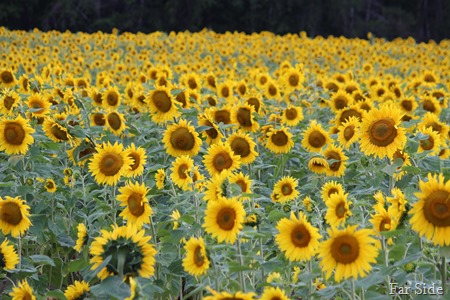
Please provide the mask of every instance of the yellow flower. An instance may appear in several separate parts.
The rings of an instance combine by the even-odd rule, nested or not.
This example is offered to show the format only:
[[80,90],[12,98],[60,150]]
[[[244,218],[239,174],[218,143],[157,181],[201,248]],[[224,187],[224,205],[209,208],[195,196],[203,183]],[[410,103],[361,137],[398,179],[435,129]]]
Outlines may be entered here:
[[265,287],[262,295],[261,296],[260,300],[288,300],[290,299],[286,296],[285,292],[278,287]]
[[188,190],[192,190],[192,186],[193,182],[192,178],[191,173],[194,167],[194,161],[188,155],[184,155],[176,158],[176,160],[172,162],[171,175],[170,175],[172,182],[184,191]]
[[297,188],[297,180],[290,176],[284,176],[274,184],[273,194],[276,195],[276,202],[280,202],[282,204],[295,199],[299,196],[299,193],[296,188]]
[[303,138],[302,142],[302,146],[306,149],[311,152],[320,152],[324,146],[330,143],[331,139],[326,131],[323,129],[321,124],[318,124],[316,120],[312,120],[310,125],[305,132]]
[[64,294],[67,299],[68,300],[75,300],[84,298],[85,297],[81,297],[90,291],[89,284],[87,283],[88,282],[75,280],[74,284],[73,285],[69,285],[65,291]]
[[133,162],[131,164],[130,169],[129,169],[125,171],[124,175],[128,177],[136,177],[142,175],[144,171],[144,167],[146,163],[147,156],[146,155],[145,149],[144,149],[140,147],[136,147],[134,143],[131,143],[130,146],[125,149],[127,156],[131,158]]
[[13,245],[11,245],[9,241],[6,239],[0,244],[0,269],[1,271],[6,270],[14,270],[16,266],[19,262],[19,257]]
[[36,298],[33,292],[33,290],[30,286],[26,280],[22,280],[16,287],[13,287],[12,292],[9,293],[9,296],[11,296],[13,300],[24,300],[22,299],[36,300]]
[[28,121],[23,118],[19,115],[15,119],[11,120],[5,119],[0,120],[0,151],[3,150],[9,155],[21,154],[25,154],[28,150],[29,146],[34,143],[34,139],[31,134],[36,131],[29,125]]
[[29,228],[32,225],[29,219],[30,214],[29,211],[30,207],[26,204],[25,200],[20,199],[20,197],[13,197],[6,196],[4,199],[0,197],[0,228],[5,236],[9,234],[14,237],[19,237],[19,235],[23,235]]
[[[175,98],[167,87],[163,87],[161,86],[150,92],[149,96],[144,100],[148,105],[150,109],[152,120],[156,123],[163,123],[172,120],[180,115],[180,112],[175,104]],[[183,93],[180,95],[184,95]]]
[[186,255],[183,260],[182,264],[185,271],[192,275],[197,277],[206,273],[209,267],[209,261],[207,256],[204,242],[203,238],[196,238],[192,237],[187,241],[185,245]]
[[57,188],[55,183],[53,179],[49,178],[45,180],[45,186],[46,190],[50,193],[54,193],[55,192]]
[[152,209],[149,204],[147,197],[148,189],[144,183],[140,184],[136,182],[134,183],[128,183],[124,186],[119,189],[119,195],[117,196],[117,200],[120,201],[120,206],[125,206],[124,210],[120,214],[121,218],[122,217],[130,223],[134,225],[139,229],[145,224],[150,224],[150,217],[152,214]]
[[345,220],[353,214],[348,207],[353,203],[347,200],[348,194],[342,193],[333,193],[329,198],[327,202],[326,201],[327,211],[325,217],[326,222],[333,227],[337,227],[344,224]]
[[163,141],[166,152],[170,155],[175,156],[188,155],[192,157],[198,154],[202,142],[194,128],[190,124],[190,122],[181,119],[178,124],[170,124],[164,134]]
[[291,150],[294,145],[294,143],[292,139],[292,135],[289,131],[288,128],[282,128],[277,130],[275,129],[270,129],[268,133],[267,134],[267,139],[266,148],[268,148],[271,152],[279,154],[280,153],[287,153]]
[[74,247],[74,248],[77,252],[81,252],[82,247],[87,243],[88,236],[87,234],[87,230],[86,226],[82,223],[79,223],[77,227],[77,239],[76,244]]
[[206,168],[211,176],[217,174],[223,173],[228,174],[240,167],[240,157],[234,153],[229,144],[220,142],[222,143],[210,145],[208,152],[204,157],[203,161]]
[[245,165],[252,163],[256,158],[258,154],[255,150],[256,144],[253,140],[248,134],[244,133],[236,132],[238,133],[234,133],[228,137],[227,142],[230,146],[234,153],[235,154],[240,156],[240,162]]
[[165,170],[163,169],[159,169],[158,169],[156,174],[155,172],[155,177],[156,187],[161,190],[164,188],[165,178],[166,177]]

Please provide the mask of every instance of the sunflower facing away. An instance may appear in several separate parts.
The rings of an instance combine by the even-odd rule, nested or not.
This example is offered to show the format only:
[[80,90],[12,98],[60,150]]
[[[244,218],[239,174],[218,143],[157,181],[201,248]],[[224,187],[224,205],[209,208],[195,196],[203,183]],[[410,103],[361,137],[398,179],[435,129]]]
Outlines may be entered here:
[[319,240],[321,237],[317,228],[313,227],[307,220],[305,215],[301,212],[298,218],[293,212],[291,212],[290,219],[284,218],[279,221],[276,227],[279,233],[275,237],[278,247],[284,252],[286,257],[291,261],[308,261],[315,255],[317,247],[319,246]]
[[85,298],[89,292],[90,290],[88,282],[75,280],[74,284],[68,286],[64,293],[65,297],[69,300],[80,300]]
[[334,278],[337,283],[344,279],[351,278],[365,277],[371,270],[371,263],[375,263],[379,252],[377,240],[370,235],[374,232],[368,229],[364,229],[356,230],[357,226],[351,226],[341,230],[334,228],[328,229],[329,238],[321,243],[318,250],[318,256],[320,260],[320,265],[323,272],[326,272],[326,279],[330,278],[334,270],[335,272]]
[[324,146],[330,143],[331,139],[326,131],[323,129],[321,124],[318,124],[316,120],[312,120],[310,125],[304,133],[304,136],[302,142],[302,146],[306,149],[311,152],[320,152]]
[[29,146],[34,143],[34,139],[32,135],[35,131],[29,124],[28,121],[19,115],[16,119],[9,120],[5,119],[0,120],[0,151],[5,151],[8,155],[25,154],[28,150]]
[[164,187],[166,174],[164,169],[158,169],[156,173],[155,172],[155,177],[156,187],[160,190],[162,190]]
[[271,152],[279,154],[280,153],[287,153],[291,150],[294,145],[294,143],[292,139],[292,135],[289,131],[288,128],[282,128],[278,129],[270,129],[268,133],[267,134],[267,139],[266,148],[268,148]]
[[428,181],[426,182],[421,180],[419,183],[420,192],[415,193],[415,195],[418,199],[418,201],[412,205],[412,208],[409,213],[411,216],[410,222],[413,230],[417,232],[422,237],[424,237],[435,245],[444,246],[450,246],[450,180],[446,182],[443,174],[435,175],[428,174]]
[[186,253],[182,263],[184,270],[190,274],[197,277],[206,273],[209,268],[209,261],[206,252],[206,250],[203,238],[196,238],[192,237],[186,242],[185,247]]
[[240,157],[234,153],[229,144],[221,142],[221,143],[210,145],[208,152],[204,157],[203,161],[206,168],[211,176],[217,174],[223,173],[227,174],[239,168],[240,166]]
[[191,172],[194,167],[194,161],[188,155],[182,155],[184,156],[177,157],[175,161],[172,162],[171,175],[170,175],[172,182],[184,191],[188,190],[192,190],[193,178],[192,180]]
[[26,204],[25,200],[20,199],[20,197],[13,197],[6,196],[5,199],[0,197],[0,228],[5,236],[9,234],[14,237],[18,237],[19,235],[23,235],[29,228],[31,226],[31,222],[29,218],[30,214],[29,211],[30,207]]
[[73,249],[80,253],[83,246],[84,245],[86,244],[88,239],[87,230],[86,226],[82,223],[79,223],[77,227],[77,239],[76,244]]
[[72,140],[72,136],[71,136],[66,128],[60,124],[55,120],[51,118],[46,118],[43,123],[43,129],[47,137],[49,137],[52,141],[57,142],[63,142]]
[[228,137],[227,141],[234,153],[235,154],[240,156],[240,162],[245,165],[253,162],[259,154],[255,150],[256,144],[250,136],[249,134],[237,132]]
[[147,156],[146,155],[145,149],[140,147],[136,147],[134,143],[130,144],[131,145],[124,150],[126,151],[128,156],[132,159],[132,163],[131,164],[130,169],[126,170],[124,175],[128,177],[136,177],[142,175],[144,171],[144,167],[146,163]]
[[290,176],[284,176],[279,180],[275,183],[273,191],[274,199],[278,202],[282,204],[295,199],[299,196],[299,192],[297,190],[297,180],[294,178]]
[[13,300],[25,300],[23,299],[32,300],[36,300],[36,298],[33,292],[33,290],[30,286],[26,280],[21,280],[16,287],[13,287],[12,292],[9,293],[9,296],[11,296]]
[[123,149],[123,145],[116,142],[113,146],[108,142],[96,146],[97,153],[94,154],[89,163],[89,170],[99,184],[115,185],[119,182],[120,178],[130,167],[133,162],[132,160]]
[[102,280],[112,275],[127,276],[139,276],[148,278],[154,274],[154,268],[156,251],[153,245],[149,243],[151,236],[146,236],[144,230],[139,230],[134,226],[131,225],[118,227],[117,225],[113,225],[112,231],[101,230],[101,235],[92,242],[90,249],[91,258],[89,263],[92,263],[91,270],[97,269],[109,255],[112,259],[96,276]]
[[7,270],[14,270],[16,266],[19,262],[19,257],[13,245],[6,239],[0,245],[0,271]]
[[197,155],[200,149],[202,142],[194,128],[188,121],[181,119],[178,124],[170,124],[164,134],[163,141],[167,153],[172,156],[177,156],[186,155],[193,156]]
[[129,222],[129,223],[135,225],[139,230],[143,224],[150,224],[150,217],[152,213],[152,209],[150,206],[146,197],[148,192],[148,188],[146,187],[144,183],[140,184],[136,182],[137,183],[128,183],[124,186],[119,189],[119,195],[117,196],[117,200],[120,201],[120,206],[125,207],[123,211],[120,214],[121,217]]
[[180,116],[180,112],[175,104],[175,99],[172,95],[169,89],[165,87],[158,87],[158,88],[150,92],[149,96],[145,100],[149,107],[151,114],[152,120],[156,123],[163,123],[171,120],[176,117]]
[[219,243],[224,242],[231,244],[235,242],[238,234],[243,227],[244,218],[246,214],[242,203],[233,198],[229,199],[220,198],[215,201],[208,201],[207,207],[205,213],[204,223],[203,226],[206,232],[210,234],[217,239]]

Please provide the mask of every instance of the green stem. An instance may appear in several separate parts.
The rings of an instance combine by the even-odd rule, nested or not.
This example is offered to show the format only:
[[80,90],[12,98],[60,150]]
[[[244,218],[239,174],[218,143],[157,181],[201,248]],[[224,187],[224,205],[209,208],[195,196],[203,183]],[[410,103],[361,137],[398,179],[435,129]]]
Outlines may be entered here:
[[[237,253],[239,258],[240,266],[242,267],[244,265],[243,258],[241,250],[241,247],[239,239],[237,239],[236,241]],[[246,289],[244,275],[242,269],[238,274],[242,290],[245,292],[246,292]]]
[[310,259],[308,263],[309,274],[311,278],[310,277],[309,284],[309,299],[313,299],[313,297],[312,295],[314,291],[313,289],[312,274],[313,274],[312,259]]
[[445,296],[447,291],[447,269],[446,258],[444,255],[441,259],[441,278],[442,292],[442,296]]
[[[264,261],[263,246],[262,239],[260,236],[259,241],[259,249],[260,253],[261,261]],[[265,275],[264,270],[261,266],[261,280],[264,280],[265,279]],[[258,227],[258,232],[260,229],[258,225]]]
[[[386,267],[390,266],[389,265],[389,259],[387,246],[386,241],[386,239],[383,235],[382,238],[382,247],[384,262]],[[389,288],[391,280],[389,275],[386,275],[386,290],[387,294],[389,292]]]
[[352,277],[351,282],[351,292],[352,300],[356,300],[355,285],[354,279]]
[[22,252],[22,241],[21,236],[19,233],[18,240],[18,251],[19,261],[18,270],[21,270],[21,266]]
[[117,186],[113,185],[112,184],[111,203],[113,214],[113,223],[116,224],[117,224],[116,216],[117,214],[117,206],[115,193],[116,187]]

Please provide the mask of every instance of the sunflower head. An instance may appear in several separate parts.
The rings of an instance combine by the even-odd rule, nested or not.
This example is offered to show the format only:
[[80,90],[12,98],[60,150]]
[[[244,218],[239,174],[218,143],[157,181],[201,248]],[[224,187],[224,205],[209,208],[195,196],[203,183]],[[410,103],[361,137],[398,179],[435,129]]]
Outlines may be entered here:
[[32,135],[35,131],[29,124],[28,121],[19,115],[14,119],[4,119],[0,120],[0,150],[4,150],[7,154],[11,155],[20,154],[25,154],[28,150],[29,146],[34,143],[34,139]]
[[219,174],[223,172],[227,174],[239,168],[240,164],[240,156],[236,155],[228,143],[217,143],[219,144],[210,145],[208,152],[204,157],[204,162],[205,166],[210,174],[211,175]]
[[187,241],[185,245],[186,255],[182,263],[184,268],[186,272],[195,276],[199,276],[205,274],[209,267],[210,262],[207,256],[206,250],[203,238],[196,238],[192,237]]
[[19,262],[19,257],[13,245],[6,239],[0,244],[0,270],[13,270]]
[[194,127],[190,125],[190,122],[181,119],[178,124],[170,124],[164,134],[163,141],[167,153],[173,156],[178,156],[185,155],[194,156],[198,154],[202,142],[194,128]]
[[26,204],[25,200],[18,197],[11,198],[13,197],[6,196],[5,199],[0,198],[0,228],[4,235],[11,234],[11,236],[16,237],[24,234],[26,230],[28,230],[31,225],[31,222],[29,218],[30,215],[29,211],[30,207]]

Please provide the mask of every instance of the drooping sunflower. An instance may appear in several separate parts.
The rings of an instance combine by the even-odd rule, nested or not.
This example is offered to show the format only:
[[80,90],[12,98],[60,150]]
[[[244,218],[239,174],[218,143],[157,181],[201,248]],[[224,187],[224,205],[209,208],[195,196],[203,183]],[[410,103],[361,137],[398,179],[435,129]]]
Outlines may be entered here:
[[124,115],[116,111],[110,111],[105,117],[108,127],[114,134],[115,135],[120,135],[127,127],[125,123],[125,119]]
[[335,272],[334,278],[336,282],[340,282],[342,279],[364,277],[371,271],[371,263],[375,263],[379,252],[377,240],[370,235],[374,232],[368,229],[364,229],[356,230],[358,226],[351,226],[341,230],[331,227],[328,231],[329,239],[320,243],[318,251],[318,256],[320,259],[320,265],[322,269],[326,274],[327,279],[331,277],[334,270]]
[[222,139],[223,135],[217,126],[217,125],[213,123],[213,121],[212,117],[208,114],[202,114],[198,116],[198,122],[199,126],[206,126],[210,127],[210,128],[203,131],[202,134],[206,139],[206,142],[208,145],[217,143],[218,142]]
[[69,133],[67,128],[58,123],[55,119],[47,117],[44,121],[43,124],[43,129],[47,137],[49,137],[52,141],[57,142],[62,142],[71,141],[72,137]]
[[114,110],[118,108],[121,102],[121,95],[118,90],[117,87],[109,87],[109,88],[105,90],[102,94],[102,103],[105,109],[110,110]]
[[258,155],[255,149],[256,145],[252,138],[248,134],[244,133],[236,132],[228,137],[227,142],[229,144],[235,155],[239,155],[241,163],[246,165],[251,163],[255,160]]
[[301,107],[293,106],[289,105],[287,108],[283,110],[282,117],[282,121],[286,126],[290,126],[293,127],[297,126],[299,122],[303,120],[304,116]]
[[6,239],[0,244],[0,271],[7,270],[14,270],[16,266],[19,262],[19,257],[13,245]]
[[17,286],[13,287],[12,291],[8,295],[12,297],[12,300],[25,300],[23,299],[32,300],[36,300],[36,296],[34,295],[33,290],[26,280],[25,278],[24,280],[20,281]]
[[299,196],[299,191],[298,193],[297,186],[298,184],[296,179],[290,176],[284,176],[274,184],[273,194],[276,195],[276,202],[280,202],[282,204],[295,199]]
[[85,298],[89,292],[90,291],[89,284],[83,280],[84,281],[81,281],[75,280],[74,284],[68,286],[64,293],[65,297],[69,300],[80,300]]
[[5,199],[0,197],[0,228],[5,236],[9,234],[14,237],[18,237],[19,235],[23,235],[29,228],[32,224],[29,218],[30,214],[29,212],[30,208],[26,203],[27,202],[19,197],[14,197],[6,196]]
[[180,112],[175,104],[175,98],[171,93],[169,88],[165,87],[158,87],[158,88],[150,92],[149,96],[145,100],[149,107],[151,114],[152,120],[156,123],[163,123],[172,120],[180,115]]
[[206,250],[203,238],[197,238],[191,237],[185,244],[186,255],[182,262],[183,267],[185,271],[194,276],[200,276],[206,273],[209,268],[209,260],[206,253]]
[[446,181],[443,174],[435,174],[433,175],[429,173],[427,182],[421,180],[419,183],[419,187],[420,191],[414,194],[418,199],[418,201],[412,205],[412,208],[409,213],[411,216],[410,222],[413,230],[417,232],[422,237],[424,237],[435,245],[444,246],[450,246],[450,180]]
[[164,134],[163,141],[166,152],[170,155],[175,156],[188,155],[192,157],[198,154],[202,142],[194,128],[188,121],[181,119],[178,124],[170,124]]
[[327,147],[327,149],[323,152],[323,156],[328,160],[329,166],[326,170],[327,177],[328,176],[332,176],[341,177],[344,175],[346,167],[346,162],[348,158],[344,153],[342,149],[331,144]]
[[194,166],[194,160],[187,155],[183,155],[176,158],[176,160],[172,162],[171,175],[170,175],[172,182],[184,191],[188,190],[192,190],[193,179],[192,178],[191,173]]
[[49,178],[47,180],[46,178],[45,184],[45,186],[44,184],[46,190],[48,191],[46,192],[52,193],[56,192],[57,187],[53,179]]
[[435,132],[432,127],[423,127],[417,131],[423,135],[428,136],[419,140],[419,146],[417,152],[420,153],[425,151],[429,151],[429,155],[433,156],[434,155],[438,155],[440,151],[442,144],[443,144],[441,138],[440,134]]
[[35,131],[29,124],[28,121],[19,115],[16,118],[11,120],[5,119],[0,120],[0,151],[5,151],[9,155],[21,154],[25,154],[28,150],[29,146],[34,143],[34,139],[32,135]]
[[0,98],[0,113],[4,114],[5,115],[10,115],[14,114],[14,110],[19,104],[21,99],[20,97],[15,91],[11,90],[4,90]]
[[347,200],[348,194],[344,193],[335,193],[330,196],[328,201],[326,202],[327,210],[325,217],[326,222],[333,227],[338,227],[344,224],[347,218],[353,215],[349,207],[353,203]]
[[120,178],[126,171],[130,169],[131,164],[133,163],[132,158],[127,155],[126,151],[123,150],[123,145],[116,142],[113,146],[108,142],[96,146],[96,152],[90,160],[89,166],[89,170],[99,184],[115,185],[119,182]]
[[138,230],[134,225],[121,226],[113,225],[111,231],[101,230],[101,235],[96,238],[91,244],[90,251],[91,258],[89,263],[92,263],[91,270],[97,269],[105,260],[108,256],[112,256],[109,262],[96,276],[102,280],[110,276],[116,275],[123,276],[139,276],[148,278],[154,274],[155,257],[156,253],[154,245],[149,243],[151,236],[145,235],[145,230]]
[[248,104],[243,104],[245,105],[239,105],[235,107],[232,111],[231,116],[231,120],[234,124],[238,125],[241,130],[251,132],[255,132],[259,127],[259,123],[254,119],[253,114],[255,110],[253,106]]
[[153,212],[148,202],[147,196],[148,190],[144,183],[140,184],[137,182],[133,183],[129,182],[127,184],[119,189],[119,195],[117,196],[117,200],[120,201],[120,206],[125,207],[119,216],[126,220],[131,224],[135,226],[139,229],[141,228],[143,224],[150,224],[150,217]]
[[263,292],[263,293],[260,298],[260,300],[289,300],[289,299],[284,291],[278,287],[266,287]]
[[87,229],[84,223],[79,223],[77,227],[77,239],[75,247],[74,245],[74,250],[78,251],[76,252],[81,252],[82,247],[87,243],[88,238]]
[[276,235],[275,239],[278,246],[285,255],[290,261],[308,261],[316,254],[316,250],[319,245],[319,240],[321,237],[317,228],[313,227],[307,220],[305,215],[301,212],[298,217],[291,211],[290,219],[284,218],[279,221],[276,227],[279,233]]
[[35,93],[28,97],[27,105],[30,110],[31,114],[31,116],[36,117],[43,117],[48,114],[49,114],[50,110],[51,103],[44,98],[43,98],[41,94]]
[[204,157],[203,161],[206,168],[211,176],[217,174],[219,174],[223,172],[227,174],[239,168],[240,166],[240,156],[236,155],[229,144],[221,142],[217,144],[211,145],[208,149],[208,153]]
[[319,156],[313,156],[308,162],[308,169],[317,174],[322,174],[327,173],[328,169],[329,169],[329,165],[328,161],[324,158]]
[[321,191],[322,198],[325,203],[327,203],[332,195],[335,194],[344,194],[344,191],[343,185],[335,181],[328,181],[322,186]]
[[268,131],[267,136],[266,148],[267,148],[272,152],[279,154],[280,153],[287,153],[291,150],[294,145],[294,141],[292,139],[292,134],[290,133],[288,128],[284,128],[276,129],[273,128]]
[[374,229],[378,232],[389,231],[394,230],[397,228],[399,220],[395,217],[390,215],[386,209],[385,208],[381,206],[377,206],[377,208],[376,213],[372,215],[370,221],[373,225]]
[[380,158],[387,157],[392,158],[393,154],[399,149],[403,149],[406,143],[405,129],[399,126],[401,121],[402,115],[401,111],[393,105],[384,105],[378,109],[374,108],[364,115],[360,128],[360,140],[361,150],[366,155],[374,155]]
[[236,240],[239,233],[243,226],[244,219],[246,214],[243,206],[241,202],[234,198],[226,199],[221,198],[214,201],[208,201],[205,213],[204,222],[203,226],[206,232],[210,234],[217,239],[219,243],[225,241],[226,243],[233,244]]
[[131,143],[125,150],[127,155],[132,159],[132,163],[131,164],[130,169],[126,170],[124,174],[127,177],[136,177],[142,175],[144,171],[144,167],[146,163],[147,156],[146,155],[145,149],[141,147],[136,147],[134,143]]
[[158,169],[156,173],[155,172],[155,177],[156,187],[161,190],[164,188],[166,174],[164,169]]
[[338,141],[345,149],[349,149],[351,145],[355,143],[358,139],[359,138],[358,133],[360,124],[359,120],[355,117],[351,117],[348,119],[338,127]]
[[318,124],[316,120],[312,120],[309,126],[305,132],[303,138],[302,142],[302,146],[306,149],[311,152],[320,152],[324,146],[330,143],[331,139],[328,133],[323,129],[321,124]]

